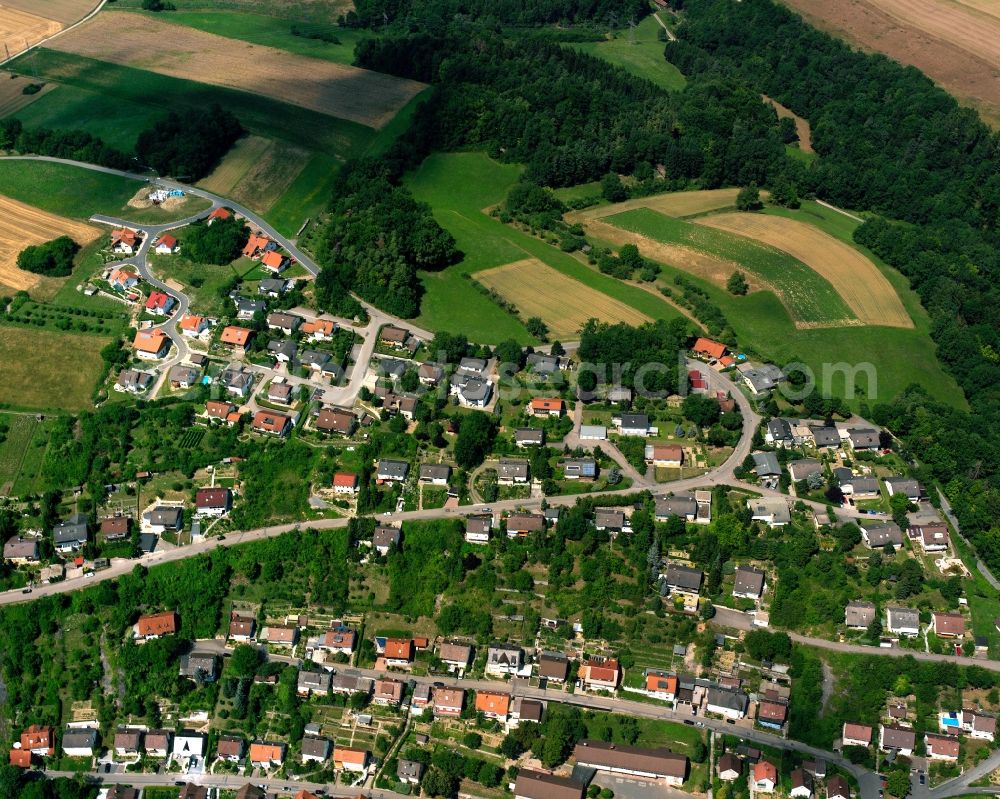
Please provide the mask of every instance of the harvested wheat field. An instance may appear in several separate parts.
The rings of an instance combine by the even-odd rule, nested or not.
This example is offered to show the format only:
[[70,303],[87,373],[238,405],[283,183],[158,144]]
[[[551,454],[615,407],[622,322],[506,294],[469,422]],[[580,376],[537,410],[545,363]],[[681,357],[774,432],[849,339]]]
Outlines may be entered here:
[[621,322],[637,325],[650,321],[650,317],[621,302],[561,273],[536,259],[531,258],[475,273],[472,277],[484,286],[495,291],[518,309],[522,318],[540,317],[548,326],[553,337],[563,340],[574,337],[585,322],[591,318],[612,323]]
[[81,245],[94,241],[101,233],[97,228],[49,213],[5,197],[0,196],[0,286],[14,291],[31,290],[44,282],[56,284],[61,283],[59,279],[47,278],[19,269],[16,264],[17,255],[25,246],[46,242],[63,235],[68,235]]
[[52,83],[45,83],[39,91],[33,94],[25,94],[23,90],[34,82],[30,79],[0,70],[0,119],[15,113],[50,91],[57,86]]
[[29,47],[57,33],[63,29],[63,25],[54,20],[45,18],[32,13],[0,5],[0,43],[4,49],[0,49],[5,59],[8,53],[12,56],[20,53]]
[[308,152],[287,143],[256,136],[246,136],[233,147],[213,172],[197,184],[202,188],[229,197],[259,213],[266,213],[282,194],[288,189],[304,167],[310,156]]
[[424,84],[323,60],[295,55],[282,50],[228,38],[126,12],[103,12],[92,20],[52,42],[51,48],[125,66],[138,68],[169,76],[261,95],[373,128],[382,128],[416,94],[424,88]]
[[803,152],[810,153],[815,152],[811,144],[811,130],[809,122],[775,100],[766,95],[762,95],[763,100],[774,108],[779,119],[786,118],[792,119],[794,123],[799,142],[799,147]]
[[808,0],[782,0],[816,26],[836,34],[867,50],[883,53],[903,63],[915,66],[954,95],[979,109],[991,125],[1000,126],[1000,8],[993,0]]
[[[589,208],[567,214],[566,219],[569,223],[582,222],[602,218],[638,208],[646,208],[669,216],[681,218],[735,206],[738,188],[693,191],[675,192],[632,199],[619,203]],[[763,191],[762,196],[768,195]]]
[[0,4],[5,9],[10,9],[37,14],[44,11],[44,17],[57,22],[65,27],[81,19],[98,5],[97,0],[3,0]]
[[805,264],[827,280],[863,324],[905,328],[912,328],[913,324],[894,288],[874,263],[857,250],[811,225],[787,218],[745,213],[727,213],[696,220],[699,224],[743,236],[781,250]]

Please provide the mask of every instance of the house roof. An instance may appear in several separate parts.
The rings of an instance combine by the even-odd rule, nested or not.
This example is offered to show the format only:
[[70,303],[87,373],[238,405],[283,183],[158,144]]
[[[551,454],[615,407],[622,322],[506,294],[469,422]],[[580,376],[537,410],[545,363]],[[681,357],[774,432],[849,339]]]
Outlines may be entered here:
[[659,692],[676,695],[678,687],[678,678],[673,675],[665,675],[651,672],[646,674],[645,690],[651,692]]
[[208,219],[226,219],[231,217],[232,213],[224,207],[220,206],[214,209],[208,216]]
[[334,487],[348,487],[353,488],[357,486],[359,478],[357,474],[346,472],[336,472],[333,477],[332,483]]
[[283,762],[285,755],[286,747],[285,743],[253,742],[250,747],[249,758],[251,762],[260,763],[278,763]]
[[140,352],[157,353],[161,351],[168,343],[169,339],[161,328],[150,328],[137,331],[133,343],[133,348]]
[[369,755],[368,751],[363,749],[347,748],[339,746],[335,748],[334,756],[334,760],[338,762],[362,765],[366,763]]
[[224,757],[242,757],[245,747],[245,741],[241,738],[237,736],[228,736],[224,735],[219,737],[217,744],[217,754]]
[[581,782],[571,778],[561,777],[539,771],[528,769],[520,769],[515,784],[514,795],[526,799],[582,799],[585,791],[585,785]]
[[408,330],[390,324],[382,327],[379,335],[382,340],[394,343],[403,343],[410,335]]
[[398,701],[402,698],[404,690],[404,683],[397,680],[389,679],[381,679],[376,681],[374,691],[376,697]]
[[525,513],[513,513],[508,516],[507,521],[507,529],[511,531],[522,532],[536,532],[544,529],[545,523],[545,517],[539,514]]
[[433,694],[433,700],[435,707],[450,708],[461,708],[464,702],[464,690],[456,688],[446,688],[435,688]]
[[935,631],[939,634],[958,636],[964,635],[966,630],[965,620],[961,613],[945,613],[935,612],[933,616]]
[[846,779],[838,774],[831,777],[827,780],[827,795],[828,799],[839,799],[837,798],[849,799],[850,795],[850,789]]
[[500,459],[498,467],[498,473],[500,478],[521,479],[526,479],[528,475],[529,467],[528,461],[524,460],[508,459]]
[[377,469],[377,475],[380,476],[396,477],[401,479],[405,477],[409,469],[409,464],[405,461],[389,459],[383,459],[378,462]]
[[915,744],[915,732],[911,729],[889,725],[882,725],[881,745],[887,749],[912,749]]
[[157,246],[163,245],[172,249],[177,245],[177,238],[167,233],[165,233],[160,235],[157,241]]
[[373,532],[373,546],[377,548],[383,548],[391,546],[399,546],[401,539],[401,531],[395,527],[378,525]]
[[544,430],[540,428],[516,428],[514,438],[516,443],[535,443],[540,444],[544,442]]
[[937,755],[955,758],[959,757],[960,745],[960,740],[956,737],[952,736],[938,735],[929,733],[925,735],[925,740],[928,750]]
[[117,749],[138,749],[142,739],[142,731],[138,730],[122,729],[118,729],[114,736],[114,747]]
[[329,756],[332,744],[329,739],[323,737],[307,736],[302,739],[301,746],[301,755],[325,759]]
[[426,768],[424,764],[418,761],[399,759],[397,762],[397,777],[402,780],[419,780],[422,776]]
[[62,745],[63,749],[76,748],[92,748],[97,745],[98,733],[97,729],[83,728],[68,728],[64,730],[62,737]]
[[621,428],[626,429],[635,429],[648,430],[649,426],[649,416],[645,414],[626,413],[621,415]]
[[679,461],[683,460],[683,448],[678,445],[651,445],[650,450],[651,456],[653,460]]
[[781,703],[768,700],[763,700],[758,703],[758,711],[757,716],[759,720],[765,720],[783,723],[787,716],[787,706]]
[[32,754],[30,750],[18,749],[14,749],[12,748],[9,753],[9,765],[24,768],[30,768],[32,761]]
[[866,745],[870,743],[873,731],[871,726],[850,722],[845,722],[842,731],[842,738],[852,740],[865,741]]
[[456,642],[444,642],[440,645],[439,652],[439,658],[443,661],[464,664],[468,663],[472,654],[472,648],[470,645]]
[[753,766],[753,777],[755,782],[766,780],[773,782],[777,782],[777,769],[774,764],[766,760],[761,760]]
[[592,659],[588,660],[585,666],[587,676],[587,680],[611,683],[617,683],[620,673],[619,663],[617,659]]
[[693,352],[712,358],[720,358],[724,356],[726,351],[726,345],[716,341],[703,337],[699,337],[695,342],[692,348]]
[[488,534],[492,528],[492,516],[478,516],[476,517],[469,517],[466,521],[466,532],[472,534]]
[[136,627],[138,635],[142,637],[147,637],[153,635],[159,635],[174,634],[177,629],[177,615],[173,610],[159,613],[140,616],[137,622]]
[[251,329],[235,326],[228,326],[223,329],[220,338],[221,343],[242,347],[248,343],[249,339],[253,333]]
[[533,411],[542,411],[547,412],[558,411],[562,411],[564,407],[564,400],[557,398],[552,398],[536,397],[531,400],[530,407]]
[[435,480],[448,479],[451,472],[451,467],[446,464],[437,464],[430,463],[426,464],[421,464],[419,468],[419,479]]
[[668,585],[695,591],[700,590],[703,578],[703,574],[702,570],[678,564],[669,564],[666,573],[666,578]]
[[266,236],[259,234],[251,233],[243,250],[243,255],[247,257],[252,257],[259,249],[263,249],[270,244],[270,239]]
[[32,724],[20,734],[20,743],[22,749],[50,749],[54,748],[54,731],[52,727]]
[[3,549],[3,557],[9,559],[37,559],[39,549],[38,542],[33,540],[28,540],[18,537],[14,537],[5,542]]
[[886,546],[890,544],[894,546],[901,546],[903,542],[903,536],[902,531],[898,525],[894,522],[889,522],[868,526],[863,526],[862,530],[871,547]]
[[148,309],[166,309],[173,301],[170,296],[163,292],[155,291],[151,291],[144,306]]
[[758,595],[762,592],[765,581],[765,573],[755,568],[744,566],[739,566],[735,571],[735,577],[734,592],[740,593]]
[[561,653],[547,652],[542,652],[538,660],[538,669],[539,677],[549,679],[560,679],[565,680],[568,675],[569,669],[569,659]]
[[522,721],[532,721],[537,723],[541,722],[544,711],[544,705],[540,701],[523,697],[515,697],[512,702],[511,709],[511,713]]
[[848,604],[845,609],[845,624],[849,627],[868,627],[875,618],[877,614],[877,609],[873,603],[860,601],[853,601]]
[[224,508],[229,506],[231,499],[231,492],[230,488],[215,487],[213,488],[203,488],[198,490],[196,496],[196,506],[199,508],[207,508],[211,509]]
[[628,746],[587,739],[578,743],[574,749],[574,757],[578,763],[607,768],[623,769],[679,778],[687,777],[688,758],[664,748],[656,749]]
[[266,432],[279,433],[283,431],[290,422],[290,417],[285,415],[266,410],[261,410],[254,414],[252,422],[252,428],[258,430]]
[[475,706],[477,712],[481,712],[488,713],[499,716],[506,716],[509,712],[511,697],[507,694],[479,691],[476,695],[476,701]]
[[395,659],[412,660],[414,652],[414,647],[412,639],[390,638],[385,641],[383,653],[386,658]]
[[316,418],[315,425],[318,430],[339,432],[346,434],[350,433],[356,421],[356,418],[353,413],[339,409],[323,408]]
[[275,250],[265,252],[261,259],[261,263],[265,266],[276,269],[281,267],[285,260],[281,253]]
[[680,496],[673,496],[661,497],[655,500],[655,515],[659,518],[664,518],[672,516],[678,516],[682,517],[693,516],[697,515],[697,503],[693,496],[678,495]]
[[889,629],[898,629],[902,627],[909,628],[919,628],[919,612],[913,608],[893,607],[887,607],[887,617]]
[[781,467],[779,462],[775,453],[771,452],[755,452],[752,456],[755,466],[755,471],[759,477],[772,476],[779,476],[781,473]]
[[286,328],[294,330],[302,323],[303,319],[296,315],[278,311],[270,313],[266,319],[268,327],[276,327],[284,329]]

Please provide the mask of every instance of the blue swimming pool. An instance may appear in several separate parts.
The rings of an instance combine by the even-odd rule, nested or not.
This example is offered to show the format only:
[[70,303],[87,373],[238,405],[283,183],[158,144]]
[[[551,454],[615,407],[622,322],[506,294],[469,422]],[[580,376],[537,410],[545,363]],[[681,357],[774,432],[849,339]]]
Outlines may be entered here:
[[956,727],[960,726],[959,720],[956,716],[952,715],[947,715],[941,717],[941,725],[949,727]]

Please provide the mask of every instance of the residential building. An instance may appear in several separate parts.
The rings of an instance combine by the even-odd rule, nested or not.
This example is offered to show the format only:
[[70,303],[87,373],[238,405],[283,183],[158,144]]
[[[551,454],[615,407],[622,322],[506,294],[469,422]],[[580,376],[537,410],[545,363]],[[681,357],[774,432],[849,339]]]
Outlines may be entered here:
[[324,762],[329,759],[332,748],[332,744],[330,740],[324,737],[308,735],[302,739],[301,746],[301,759],[303,763],[312,762]]
[[531,446],[540,446],[544,444],[544,430],[540,428],[532,428],[516,428],[514,435],[514,440],[517,447],[524,448]]
[[706,710],[723,716],[727,718],[739,719],[744,717],[748,708],[748,698],[741,690],[733,688],[727,688],[720,685],[710,685],[706,693]]
[[196,494],[196,514],[200,516],[213,517],[222,517],[232,509],[232,492],[230,488],[215,487],[199,489]]
[[586,786],[581,782],[572,778],[560,777],[533,769],[521,768],[514,785],[514,799],[583,799]]
[[939,735],[928,733],[925,736],[925,743],[927,755],[931,760],[954,761],[958,760],[960,749],[960,741],[956,736]]
[[565,404],[562,399],[554,398],[550,398],[536,397],[531,400],[528,405],[526,410],[528,414],[533,416],[556,417],[562,416],[565,411]]
[[866,747],[870,746],[872,740],[873,730],[871,726],[850,722],[844,722],[842,729],[842,746],[859,746]]
[[779,383],[787,378],[780,368],[773,364],[765,364],[758,367],[740,367],[740,376],[753,395],[758,396],[768,393]]
[[139,283],[138,275],[130,269],[124,268],[114,268],[109,276],[108,281],[112,289],[124,292],[129,290]]
[[205,734],[189,730],[183,730],[174,734],[171,755],[173,759],[188,763],[202,759],[205,754],[207,739]]
[[423,363],[418,368],[418,378],[421,384],[428,386],[437,386],[444,377],[444,371],[442,367],[436,364],[428,363]]
[[563,463],[563,471],[564,479],[571,480],[594,480],[597,476],[597,464],[594,458],[582,458],[566,459]]
[[496,676],[514,675],[518,673],[523,666],[524,656],[524,651],[520,647],[510,644],[497,643],[489,645],[487,653],[487,660],[484,673]]
[[414,645],[412,639],[393,638],[389,638],[385,640],[383,649],[381,654],[385,661],[386,666],[391,667],[408,668],[412,662],[414,655]]
[[645,691],[648,696],[664,701],[672,702],[676,699],[678,690],[678,678],[674,675],[656,671],[650,671],[646,673],[645,686]]
[[250,745],[249,758],[252,767],[267,770],[274,768],[279,768],[283,765],[287,751],[286,743],[262,742],[255,742]]
[[899,526],[893,522],[889,522],[868,526],[861,525],[862,538],[865,544],[871,548],[882,548],[890,545],[897,548],[903,545],[903,534]]
[[761,760],[753,765],[752,774],[752,784],[753,790],[759,793],[769,793],[773,792],[778,780],[778,775],[776,766],[772,763],[766,760]]
[[279,311],[270,313],[267,318],[266,322],[269,330],[279,330],[287,336],[291,336],[303,322],[302,318],[296,315]]
[[334,654],[342,654],[348,656],[352,654],[356,646],[357,635],[355,631],[347,627],[339,626],[330,629],[326,631],[318,643],[316,648]]
[[353,433],[357,425],[357,419],[353,413],[345,410],[334,408],[323,408],[315,419],[315,427],[319,430],[326,433],[335,433],[347,436]]
[[827,787],[826,791],[827,799],[850,799],[850,789],[846,779],[839,774],[831,777],[827,780]]
[[852,450],[859,451],[867,451],[879,449],[880,443],[880,435],[877,430],[869,428],[848,428],[846,442]]
[[645,448],[645,460],[656,468],[681,468],[684,458],[683,448],[678,445],[661,445],[647,444]]
[[781,730],[786,722],[788,709],[786,703],[770,698],[763,698],[758,702],[757,709],[757,720],[760,725],[767,728],[777,730]]
[[717,360],[724,356],[727,348],[725,344],[703,337],[698,337],[691,349],[692,354],[707,359]]
[[511,698],[509,694],[495,692],[481,691],[477,691],[475,701],[475,708],[478,713],[482,713],[486,718],[498,720],[502,723],[507,721],[510,708]]
[[154,380],[154,375],[150,373],[129,368],[121,371],[115,385],[117,391],[138,394],[147,390]]
[[241,737],[228,735],[221,735],[218,740],[216,750],[217,758],[231,762],[238,762],[243,759],[246,749],[245,742]]
[[498,474],[498,484],[505,485],[524,484],[528,482],[529,478],[529,465],[527,460],[500,459],[497,470]]
[[688,774],[688,758],[664,748],[656,749],[622,745],[587,739],[579,742],[574,749],[573,755],[578,765],[612,773],[655,779],[662,779],[669,785],[677,787],[682,785]]
[[621,672],[618,659],[594,658],[589,658],[579,670],[580,681],[585,690],[600,690],[615,691],[621,678]]
[[114,739],[114,750],[116,755],[120,757],[138,757],[142,751],[142,743],[143,731],[139,729],[120,728],[115,732]]
[[[271,298],[278,298],[293,287],[293,281],[286,280],[278,278],[264,278],[258,286],[258,293]],[[314,333],[316,322],[307,322],[302,325],[301,330],[305,333]],[[309,331],[305,330],[308,324],[314,326]]]
[[298,351],[297,346],[294,340],[285,338],[270,340],[267,345],[267,350],[270,355],[274,357],[275,361],[279,363],[291,363],[295,358]]
[[147,313],[157,316],[164,316],[168,315],[176,303],[175,299],[164,292],[154,290],[150,292],[144,307]]
[[484,544],[489,542],[492,526],[492,515],[486,516],[467,517],[466,524],[465,540],[471,543]]
[[811,426],[809,429],[813,445],[818,449],[835,449],[839,447],[841,442],[839,431],[835,427],[817,426]]
[[389,706],[397,706],[401,703],[405,688],[405,684],[397,680],[384,678],[376,681],[374,689],[373,702],[378,705]]
[[370,762],[370,753],[366,750],[336,746],[334,749],[333,760],[334,769],[342,771],[359,772],[366,772]]
[[537,700],[520,697],[515,697],[512,701],[508,721],[508,725],[512,727],[517,727],[522,722],[526,722],[541,723],[545,708],[542,702]]
[[751,455],[754,462],[754,470],[758,477],[762,479],[780,477],[782,470],[776,455],[774,452],[756,452]]
[[738,566],[735,571],[735,579],[733,591],[733,597],[760,600],[766,586],[766,576],[764,572],[755,568],[746,566]]
[[786,419],[778,417],[769,420],[765,426],[764,431],[764,439],[766,444],[780,448],[794,446],[795,442],[792,432],[791,423]]
[[446,464],[439,464],[427,463],[420,465],[418,478],[420,483],[438,486],[447,486],[451,472],[451,467]]
[[300,670],[298,674],[297,683],[297,691],[298,695],[306,697],[311,695],[318,696],[325,696],[329,695],[332,681],[332,675],[329,671],[323,670],[318,671]]
[[20,537],[13,537],[6,541],[3,548],[3,558],[12,563],[21,565],[32,563],[37,563],[39,560],[39,546],[38,541],[24,539]]
[[161,535],[166,532],[176,532],[182,530],[184,513],[182,505],[157,505],[142,515],[143,526],[146,531]]
[[398,781],[404,784],[411,785],[417,785],[421,780],[426,769],[426,766],[422,762],[403,759],[398,759],[397,763],[396,776]]
[[228,640],[238,642],[248,642],[252,640],[254,635],[256,622],[254,617],[250,615],[244,616],[234,611],[231,616],[228,634]]
[[155,360],[164,358],[170,348],[171,340],[161,328],[148,328],[137,331],[133,341],[133,348],[137,357],[144,360]]
[[581,440],[589,440],[598,441],[607,439],[607,427],[602,425],[581,425],[579,436]]
[[823,466],[821,462],[813,458],[804,458],[792,461],[786,465],[791,479],[795,482],[799,482],[808,478],[814,474],[822,474],[823,470]]
[[145,754],[150,757],[162,759],[167,757],[171,750],[173,735],[171,731],[163,729],[153,729],[146,732],[143,743]]
[[63,733],[61,746],[65,757],[82,757],[86,758],[93,757],[97,748],[98,738],[98,733],[97,729],[67,727]]
[[507,535],[509,538],[520,537],[524,537],[532,533],[545,530],[545,517],[539,514],[525,513],[512,513],[507,517],[506,522]]
[[938,637],[955,638],[960,638],[964,636],[966,631],[965,620],[961,613],[954,612],[950,613],[944,613],[936,612],[932,614],[931,629]]
[[923,493],[922,489],[918,481],[914,479],[901,477],[891,477],[884,480],[887,492],[890,497],[900,494],[906,497],[909,501],[914,503],[918,502]]
[[261,632],[261,638],[264,643],[280,647],[294,648],[298,641],[299,635],[299,627],[291,625],[270,625],[263,628]]
[[468,666],[472,659],[473,650],[471,645],[460,642],[452,641],[443,641],[440,645],[438,653],[438,657],[440,661],[450,667],[462,670]]
[[401,543],[401,530],[390,526],[380,525],[374,529],[373,535],[372,546],[379,554],[384,556],[388,555],[391,550],[399,550]]
[[286,415],[267,410],[260,410],[255,413],[252,419],[251,428],[253,432],[265,435],[274,435],[280,437],[284,437],[288,433],[292,426],[292,419]]
[[682,518],[689,522],[695,522],[698,512],[698,506],[694,497],[685,495],[660,497],[656,499],[654,512],[656,521],[663,522],[674,516]]
[[78,550],[84,546],[88,539],[87,519],[85,515],[80,513],[75,513],[66,520],[61,522],[53,527],[53,543],[56,550],[61,553],[66,553]]
[[357,474],[345,472],[338,472],[333,475],[332,484],[335,494],[343,494],[352,495],[357,493],[359,485],[359,478]]
[[947,525],[943,523],[934,523],[930,524],[920,525],[910,528],[911,532],[915,529],[918,533],[918,539],[924,553],[945,551],[949,549],[950,538]]
[[623,414],[619,417],[613,417],[613,421],[619,429],[619,433],[623,436],[646,437],[655,434],[655,428],[651,428],[648,415],[628,413],[629,414]]
[[631,530],[628,519],[623,511],[617,508],[597,508],[595,511],[595,528],[599,531],[608,531],[613,535],[619,534],[627,529]]
[[219,340],[221,344],[240,349],[245,349],[254,332],[250,329],[236,326],[227,326],[222,330]]
[[448,717],[457,718],[461,714],[464,703],[464,690],[456,688],[439,687],[434,689],[433,694],[433,710],[435,718],[442,717]]
[[913,729],[890,725],[879,725],[879,748],[886,752],[894,750],[900,754],[909,757],[912,753],[915,746],[915,734]]
[[218,657],[214,654],[194,652],[180,657],[179,674],[193,680],[197,683],[208,683],[215,682],[219,673]]
[[913,608],[893,607],[887,607],[885,628],[891,633],[911,637],[917,636],[920,632],[919,612]]
[[845,625],[850,629],[868,629],[876,617],[877,613],[876,607],[873,603],[861,601],[852,601],[846,606],[845,613]]
[[51,727],[32,724],[20,734],[20,748],[40,757],[48,757],[55,754],[55,730]]
[[671,563],[666,570],[665,579],[667,585],[672,593],[694,595],[699,596],[703,578],[702,570],[679,564]]
[[795,768],[790,775],[790,796],[796,799],[810,799],[813,791],[813,780],[811,775],[802,768]]
[[224,387],[228,393],[232,394],[238,397],[245,398],[250,392],[253,386],[254,380],[254,376],[252,372],[244,370],[242,364],[236,363],[231,363],[221,372],[217,379],[220,385]]
[[541,681],[543,679],[549,682],[558,683],[562,683],[566,681],[569,674],[570,664],[569,660],[564,654],[556,652],[549,652],[543,651],[538,658],[538,676]]
[[717,767],[719,779],[725,782],[732,782],[738,779],[742,774],[743,768],[743,764],[739,757],[729,752],[727,752],[719,757]]
[[970,733],[973,738],[993,741],[995,736],[997,724],[997,717],[977,710],[967,709],[963,709],[961,715],[962,729]]
[[404,481],[409,469],[409,465],[406,461],[387,459],[383,459],[378,462],[376,474],[377,480],[384,482],[400,482]]
[[140,616],[134,627],[134,637],[138,639],[147,640],[155,639],[167,635],[176,634],[178,622],[177,614],[173,610],[159,613]]
[[791,522],[791,515],[787,501],[780,497],[763,497],[747,500],[747,504],[751,511],[752,519],[756,521],[761,521],[773,528],[785,526]]
[[210,321],[207,317],[191,314],[184,314],[178,323],[178,327],[183,335],[190,337],[196,338],[209,329]]

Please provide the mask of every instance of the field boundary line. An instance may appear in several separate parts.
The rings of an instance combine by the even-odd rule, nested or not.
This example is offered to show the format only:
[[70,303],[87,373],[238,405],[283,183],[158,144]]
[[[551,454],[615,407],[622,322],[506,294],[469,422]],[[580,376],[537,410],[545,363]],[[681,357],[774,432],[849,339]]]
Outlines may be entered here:
[[72,24],[13,55],[8,58],[0,59],[0,66],[4,66],[13,60],[29,52],[50,42],[58,37],[71,31],[77,27],[87,22],[98,14],[109,0],[100,0],[97,6],[86,15]]
[[820,205],[860,223],[864,223],[866,220],[817,197],[816,202]]

